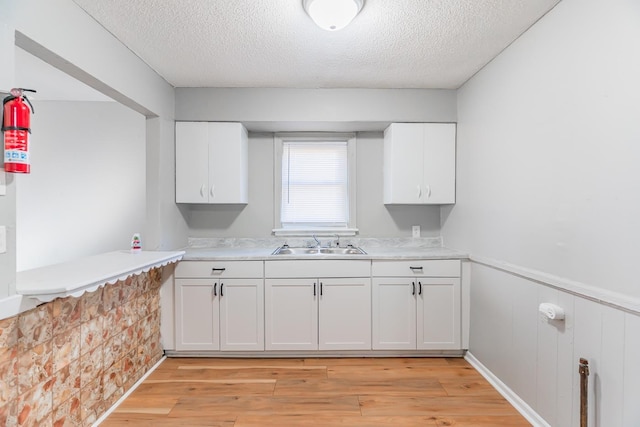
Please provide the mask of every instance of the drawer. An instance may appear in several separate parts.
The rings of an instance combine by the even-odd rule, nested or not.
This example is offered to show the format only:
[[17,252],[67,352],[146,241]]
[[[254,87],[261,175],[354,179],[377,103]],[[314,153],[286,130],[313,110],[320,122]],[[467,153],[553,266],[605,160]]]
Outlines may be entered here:
[[335,277],[339,278],[354,277],[370,277],[371,273],[371,261],[367,260],[289,260],[285,261],[265,261],[265,278],[328,278]]
[[377,277],[422,277],[426,276],[431,277],[460,277],[461,265],[459,260],[426,260],[404,261],[390,261],[374,260],[372,266],[372,276]]
[[228,278],[263,278],[263,261],[180,261],[175,270],[175,278],[215,278],[219,277]]

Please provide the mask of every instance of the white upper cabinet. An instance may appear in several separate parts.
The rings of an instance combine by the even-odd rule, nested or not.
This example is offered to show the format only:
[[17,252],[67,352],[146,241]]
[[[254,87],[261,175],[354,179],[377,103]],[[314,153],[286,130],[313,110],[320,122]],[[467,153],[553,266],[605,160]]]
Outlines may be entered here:
[[248,132],[241,123],[185,122],[176,122],[176,203],[228,204],[244,204],[248,202]]
[[451,204],[455,203],[456,128],[454,123],[393,123],[384,131],[384,204]]

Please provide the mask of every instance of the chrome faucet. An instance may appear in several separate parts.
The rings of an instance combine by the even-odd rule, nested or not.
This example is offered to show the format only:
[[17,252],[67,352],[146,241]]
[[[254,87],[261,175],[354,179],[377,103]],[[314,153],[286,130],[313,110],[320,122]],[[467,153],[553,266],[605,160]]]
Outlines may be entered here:
[[312,236],[316,243],[316,247],[321,247],[321,243],[317,238],[315,234],[313,235]]

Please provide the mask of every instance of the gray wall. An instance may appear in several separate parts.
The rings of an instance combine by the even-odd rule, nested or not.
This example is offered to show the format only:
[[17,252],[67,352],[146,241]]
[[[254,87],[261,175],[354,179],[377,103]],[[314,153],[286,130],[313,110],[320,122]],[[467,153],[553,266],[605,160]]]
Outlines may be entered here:
[[[37,114],[33,116],[31,145],[32,171],[27,175],[17,175],[17,270],[21,271],[115,250],[128,249],[132,233],[145,233],[146,170],[145,165],[145,118],[140,114],[115,102],[73,102],[33,101]],[[69,125],[68,117],[74,117],[73,127]]]
[[382,131],[391,122],[456,122],[456,91],[420,89],[362,89],[202,88],[176,88],[176,121],[240,121],[250,129],[249,154],[249,204],[245,206],[184,205],[190,237],[268,237],[274,227],[273,132],[282,131],[357,131],[357,225],[362,237],[410,237],[412,225],[421,225],[422,237],[440,236],[440,209],[435,206],[384,206],[382,202]]
[[[183,205],[188,211],[189,237],[269,237],[274,226],[274,152],[273,133],[249,133],[249,202],[246,206],[236,205]],[[357,224],[361,237],[411,237],[411,225],[420,225],[423,237],[440,236],[440,208],[436,206],[385,206],[382,201],[382,183],[383,137],[381,132],[358,132],[357,137]]]
[[456,90],[410,89],[297,89],[275,88],[177,88],[175,117],[180,121],[232,121],[243,122],[251,131],[347,131],[382,130],[391,122],[456,122]]
[[[7,252],[0,255],[0,305],[5,297],[15,294],[16,260],[15,244],[16,218],[15,205],[16,201],[15,186],[12,174],[4,174],[4,167],[0,171],[6,182],[6,195],[0,195],[0,225],[6,226],[7,236]],[[8,92],[14,85],[15,70],[13,26],[11,24],[14,15],[13,6],[2,2],[2,13],[0,13],[0,55],[3,64],[0,68],[0,98],[2,99],[9,94],[2,91]]]
[[[442,210],[444,244],[469,252],[475,260],[472,271],[470,352],[553,426],[578,426],[578,357],[590,360],[590,426],[637,426],[639,421],[640,371],[636,363],[640,358],[640,290],[636,266],[640,252],[640,183],[638,172],[640,161],[640,51],[637,45],[640,35],[638,3],[627,0],[564,0],[458,91],[458,186],[456,206]],[[540,302],[555,302],[567,310],[566,322],[545,322],[536,313]]]

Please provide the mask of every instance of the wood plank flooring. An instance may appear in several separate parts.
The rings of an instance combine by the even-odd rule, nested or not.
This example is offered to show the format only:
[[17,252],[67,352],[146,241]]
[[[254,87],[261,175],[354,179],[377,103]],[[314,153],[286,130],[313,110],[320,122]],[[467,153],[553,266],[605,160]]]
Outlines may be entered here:
[[453,426],[460,427],[531,426],[524,418],[462,358],[384,358],[296,359],[223,359],[171,358],[164,361],[100,426],[106,427],[121,426],[257,427],[314,426],[364,426],[368,427],[415,426]]

